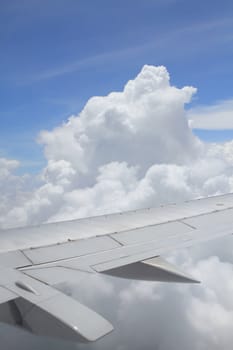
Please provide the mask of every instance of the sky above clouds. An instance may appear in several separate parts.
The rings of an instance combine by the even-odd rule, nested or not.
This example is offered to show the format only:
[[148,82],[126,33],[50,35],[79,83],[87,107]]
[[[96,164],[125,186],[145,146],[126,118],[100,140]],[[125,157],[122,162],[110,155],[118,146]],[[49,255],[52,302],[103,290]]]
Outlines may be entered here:
[[[233,8],[232,1],[203,1],[147,0],[142,2],[137,0],[120,0],[116,2],[103,0],[94,1],[86,0],[52,0],[46,1],[30,0],[16,1],[1,1],[0,7],[1,57],[0,74],[1,78],[0,87],[1,102],[0,113],[1,128],[0,147],[0,156],[21,159],[21,173],[25,170],[35,173],[44,166],[43,149],[35,143],[40,129],[50,129],[64,121],[72,114],[78,114],[90,97],[105,95],[112,91],[121,91],[125,83],[139,72],[144,64],[164,65],[168,68],[175,86],[191,85],[199,89],[192,103],[193,107],[201,105],[207,108],[232,99],[232,30],[233,25],[232,16]],[[233,133],[221,131],[216,136],[216,132],[199,133],[200,137],[213,141],[230,137]]]
[[[233,23],[232,18],[233,6],[230,1],[200,2],[165,0],[129,1],[46,1],[18,1],[0,3],[1,49],[0,166],[0,228],[28,225],[151,206],[233,191],[232,54]],[[2,327],[0,333],[6,348],[10,350],[21,344],[22,349],[40,348],[63,349],[185,349],[198,350],[223,348],[227,350],[232,348],[233,290],[233,271],[232,238],[173,253],[168,259],[202,281],[200,286],[183,286],[129,281],[98,276],[66,290],[110,319],[116,328],[114,333],[95,344],[79,346],[34,337]],[[9,331],[14,336],[6,337]]]

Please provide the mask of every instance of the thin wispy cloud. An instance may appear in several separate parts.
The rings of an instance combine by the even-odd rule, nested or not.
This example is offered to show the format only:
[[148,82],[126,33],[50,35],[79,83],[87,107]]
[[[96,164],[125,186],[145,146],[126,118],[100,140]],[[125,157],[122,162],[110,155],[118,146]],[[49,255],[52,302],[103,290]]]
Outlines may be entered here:
[[[231,42],[233,39],[232,35],[229,35],[229,29],[233,29],[233,22],[231,18],[226,18],[222,19],[215,19],[207,22],[205,21],[165,32],[160,32],[152,33],[149,39],[145,37],[145,42],[142,44],[122,48],[92,55],[66,63],[62,65],[48,69],[16,81],[18,85],[29,85],[36,82],[45,81],[76,72],[88,67],[92,67],[125,60],[126,61],[141,55],[151,50],[155,50],[159,56],[172,50],[172,59],[177,59],[184,55],[188,55],[193,54],[193,51],[200,53],[214,47]],[[212,31],[221,31],[208,40],[208,44],[206,44],[206,35],[210,35]],[[198,35],[198,40],[190,42],[192,40]],[[174,45],[175,45],[177,50],[173,51]],[[192,47],[188,45],[192,43]]]
[[191,127],[195,129],[216,130],[233,130],[233,101],[231,98],[230,100],[222,101],[211,106],[201,106],[191,109],[188,113],[188,119],[189,117]]
[[23,83],[28,84],[33,82],[51,79],[80,70],[87,67],[106,63],[107,61],[111,61],[116,60],[122,58],[127,58],[127,56],[138,53],[137,51],[142,49],[143,46],[128,48],[116,51],[107,52],[91,56],[78,60],[69,63],[59,67],[52,69],[47,70],[42,72],[37,75],[35,75],[28,80]]

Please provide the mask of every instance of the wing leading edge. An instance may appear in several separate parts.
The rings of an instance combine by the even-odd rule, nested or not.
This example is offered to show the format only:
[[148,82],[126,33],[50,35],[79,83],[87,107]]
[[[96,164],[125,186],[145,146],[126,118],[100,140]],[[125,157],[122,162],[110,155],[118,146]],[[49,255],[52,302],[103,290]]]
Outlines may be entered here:
[[233,193],[189,202],[179,205],[172,205],[156,208],[116,214],[27,228],[14,229],[0,232],[0,305],[0,319],[6,322],[19,325],[37,334],[54,336],[79,341],[93,341],[108,333],[113,329],[111,324],[101,316],[83,305],[58,291],[55,286],[62,282],[80,281],[92,274],[99,273],[107,274],[118,277],[155,281],[190,283],[199,283],[196,279],[181,271],[164,260],[161,256],[169,251],[233,233]]

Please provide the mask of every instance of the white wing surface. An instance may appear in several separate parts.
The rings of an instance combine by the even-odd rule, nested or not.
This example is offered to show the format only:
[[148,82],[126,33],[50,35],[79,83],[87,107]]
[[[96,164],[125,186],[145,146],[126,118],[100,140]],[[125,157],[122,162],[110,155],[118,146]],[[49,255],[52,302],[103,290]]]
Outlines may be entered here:
[[197,283],[195,279],[163,260],[161,256],[171,250],[191,246],[200,242],[219,237],[233,234],[233,194],[224,195],[191,201],[178,205],[173,204],[156,208],[133,211],[63,222],[23,228],[0,231],[0,319],[6,322],[19,325],[37,334],[61,337],[68,339],[82,341],[93,341],[108,333],[113,329],[110,323],[90,309],[58,291],[55,286],[62,282],[78,282],[94,273],[103,273],[125,278],[170,282]]

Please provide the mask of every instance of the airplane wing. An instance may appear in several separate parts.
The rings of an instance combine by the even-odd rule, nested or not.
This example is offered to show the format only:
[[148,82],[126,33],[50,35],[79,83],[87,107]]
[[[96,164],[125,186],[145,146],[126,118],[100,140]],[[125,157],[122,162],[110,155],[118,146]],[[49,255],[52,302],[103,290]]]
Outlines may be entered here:
[[156,281],[191,283],[199,283],[195,279],[167,262],[162,258],[164,254],[179,248],[188,247],[198,243],[219,237],[233,234],[233,194],[229,194],[190,201],[178,205],[172,204],[164,206],[63,222],[47,224],[37,226],[0,231],[0,321],[20,326],[36,334],[63,338],[78,341],[94,341],[114,330],[112,325],[100,315],[77,301],[59,291],[56,287],[61,282],[78,282],[94,273],[100,273],[125,278]]

